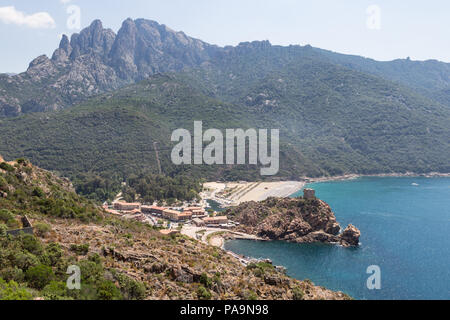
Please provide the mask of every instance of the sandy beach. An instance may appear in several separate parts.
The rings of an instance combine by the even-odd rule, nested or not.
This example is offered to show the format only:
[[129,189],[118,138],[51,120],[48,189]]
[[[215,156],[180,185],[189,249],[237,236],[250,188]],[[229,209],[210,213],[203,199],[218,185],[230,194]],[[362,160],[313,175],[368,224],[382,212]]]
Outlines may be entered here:
[[254,201],[262,201],[270,197],[287,197],[303,188],[306,182],[294,181],[284,181],[282,182],[232,182],[226,183],[210,182],[204,184],[205,191],[202,196],[206,199],[211,199],[227,206],[233,205],[237,205],[243,202]]

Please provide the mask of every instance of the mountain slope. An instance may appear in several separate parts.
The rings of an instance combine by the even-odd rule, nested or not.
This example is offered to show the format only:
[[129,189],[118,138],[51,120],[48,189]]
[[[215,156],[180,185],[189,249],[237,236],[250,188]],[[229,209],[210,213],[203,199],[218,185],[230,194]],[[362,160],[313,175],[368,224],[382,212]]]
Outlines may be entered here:
[[[180,128],[192,129],[194,121],[203,120],[205,129],[247,128],[280,129],[281,137],[280,158],[280,173],[273,179],[298,179],[305,176],[325,176],[352,173],[366,174],[404,172],[449,172],[450,142],[450,108],[406,86],[334,61],[326,54],[309,46],[273,46],[267,41],[242,43],[235,47],[216,48],[146,20],[126,20],[118,35],[103,28],[98,20],[70,40],[64,38],[51,60],[43,57],[32,63],[27,73],[0,82],[0,86],[19,105],[27,99],[58,99],[62,102],[53,106],[57,111],[29,114],[14,118],[0,118],[0,152],[9,158],[25,156],[47,169],[55,170],[74,179],[78,187],[87,178],[80,173],[105,178],[117,186],[131,175],[145,172],[158,173],[157,153],[161,161],[163,173],[173,176],[183,173],[206,179],[247,180],[261,179],[257,166],[174,166],[170,159],[172,130]],[[17,109],[12,105],[4,110],[39,111],[41,104],[30,102]],[[437,88],[437,77],[430,76],[430,87]],[[59,109],[86,98],[85,102],[63,110]],[[50,80],[61,85],[41,87]],[[122,86],[148,76],[146,80],[123,87]],[[24,100],[13,98],[15,93],[28,98]],[[87,99],[89,95],[116,89]],[[154,76],[150,73],[175,70]],[[423,88],[425,76],[417,83]],[[84,75],[91,77],[93,82],[85,81]]]
[[[239,260],[218,249],[181,235],[171,236],[162,235],[159,230],[148,225],[111,216],[87,200],[75,194],[69,181],[57,177],[50,172],[38,168],[23,160],[6,163],[0,158],[0,300],[29,300],[35,298],[47,300],[85,300],[202,299],[350,299],[347,295],[315,286],[311,282],[295,280],[276,270],[274,266],[267,264],[243,266]],[[8,229],[16,228],[17,222],[25,213],[31,221],[36,235],[24,234],[13,237],[5,234]],[[66,284],[68,266],[79,266],[81,273],[81,289],[69,290]],[[261,267],[259,274],[252,270]]]
[[376,75],[392,81],[397,82],[416,90],[421,93],[450,107],[450,63],[446,63],[435,60],[419,61],[412,61],[409,58],[383,62],[357,56],[340,54],[325,50],[314,48],[316,52],[327,57],[332,61],[348,68]]
[[[298,179],[303,176],[337,175],[346,173],[429,172],[449,172],[449,109],[401,87],[378,78],[333,65],[302,58],[287,65],[276,74],[269,72],[250,80],[244,66],[241,73],[239,61],[232,61],[234,81],[228,80],[230,72],[227,67],[211,65],[207,71],[203,68],[170,75],[157,75],[139,83],[90,100],[82,105],[54,113],[32,114],[17,118],[0,120],[0,134],[5,138],[0,143],[0,152],[9,158],[26,156],[42,166],[72,177],[83,171],[101,175],[119,183],[131,175],[146,170],[157,174],[156,141],[164,174],[174,175],[184,172],[201,178],[216,179],[260,179],[258,167],[252,166],[192,166],[176,167],[171,163],[170,154],[173,145],[170,141],[172,130],[183,128],[192,131],[194,120],[204,120],[204,128],[279,128],[281,136],[279,179]],[[242,64],[260,64],[262,60],[256,55],[248,55]],[[246,87],[240,86],[235,96],[225,94],[236,89],[236,83],[247,83]]]

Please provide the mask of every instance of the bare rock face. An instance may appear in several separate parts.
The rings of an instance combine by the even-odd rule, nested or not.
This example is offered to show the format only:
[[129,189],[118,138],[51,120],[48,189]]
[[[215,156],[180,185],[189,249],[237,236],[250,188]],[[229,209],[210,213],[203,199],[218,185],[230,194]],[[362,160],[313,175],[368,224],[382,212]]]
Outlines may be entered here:
[[[80,102],[91,96],[104,92],[110,91],[146,78],[157,73],[179,71],[186,67],[193,67],[201,65],[222,49],[218,47],[187,36],[182,32],[176,32],[154,21],[141,19],[135,20],[127,19],[123,24],[117,35],[110,29],[104,29],[101,20],[96,20],[88,27],[70,37],[63,35],[59,47],[54,52],[51,59],[44,55],[36,58],[31,62],[27,71],[14,76],[0,75],[0,116],[12,117],[23,113],[44,111],[61,109]],[[1,90],[7,86],[7,91]]]
[[315,242],[332,243],[340,243],[346,246],[358,245],[360,233],[354,226],[349,226],[343,234],[339,234],[341,229],[329,205],[323,201],[318,199],[305,199],[301,197],[296,199],[280,198],[270,198],[262,202],[250,202],[244,203],[235,208],[229,209],[226,213],[230,219],[240,223],[240,225],[235,230],[255,235],[268,240],[280,240],[299,243],[311,243]]
[[361,233],[360,230],[351,224],[344,230],[344,231],[340,236],[340,241],[341,245],[346,246],[358,246]]

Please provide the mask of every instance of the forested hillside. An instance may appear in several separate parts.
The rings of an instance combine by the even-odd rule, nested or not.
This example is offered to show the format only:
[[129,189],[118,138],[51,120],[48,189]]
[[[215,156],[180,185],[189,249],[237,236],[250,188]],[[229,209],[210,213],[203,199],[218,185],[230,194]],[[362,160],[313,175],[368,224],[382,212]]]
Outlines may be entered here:
[[[192,132],[194,121],[202,120],[204,129],[214,128],[223,129],[231,128],[281,129],[280,173],[270,179],[298,179],[305,176],[326,176],[350,173],[370,174],[400,172],[450,172],[450,107],[446,105],[449,80],[448,64],[433,61],[421,63],[406,61],[380,63],[362,58],[335,54],[307,46],[273,46],[267,41],[242,43],[238,46],[221,48],[204,43],[151,21],[141,20],[127,20],[117,35],[106,29],[98,21],[70,39],[64,38],[51,60],[42,57],[33,62],[28,72],[16,77],[3,76],[0,82],[0,102],[12,99],[17,102],[15,111],[0,119],[0,152],[9,159],[26,157],[41,166],[72,178],[79,192],[103,200],[111,197],[130,176],[162,174],[172,178],[189,175],[195,179],[230,180],[261,180],[258,166],[174,166],[170,159],[172,130],[184,128]],[[20,97],[33,96],[44,98],[44,108],[38,103],[25,103]],[[70,101],[51,100],[55,97],[71,97]],[[90,69],[90,62],[101,69]],[[74,77],[82,82],[68,81]]]

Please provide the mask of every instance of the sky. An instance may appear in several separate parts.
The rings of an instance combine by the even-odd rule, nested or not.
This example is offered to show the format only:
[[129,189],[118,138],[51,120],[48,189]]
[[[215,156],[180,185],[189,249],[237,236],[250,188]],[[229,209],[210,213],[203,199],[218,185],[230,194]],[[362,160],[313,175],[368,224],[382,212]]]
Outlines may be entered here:
[[154,20],[175,30],[184,32],[188,35],[216,45],[236,45],[242,41],[267,40],[276,45],[305,44],[342,53],[359,55],[383,61],[409,57],[413,60],[435,59],[450,63],[450,1],[446,0],[371,0],[316,0],[312,1],[294,0],[119,0],[0,0],[0,72],[20,73],[26,70],[30,61],[42,54],[50,56],[58,46],[61,35],[76,33],[96,19],[102,20],[104,26],[117,31],[126,18],[144,18]]

